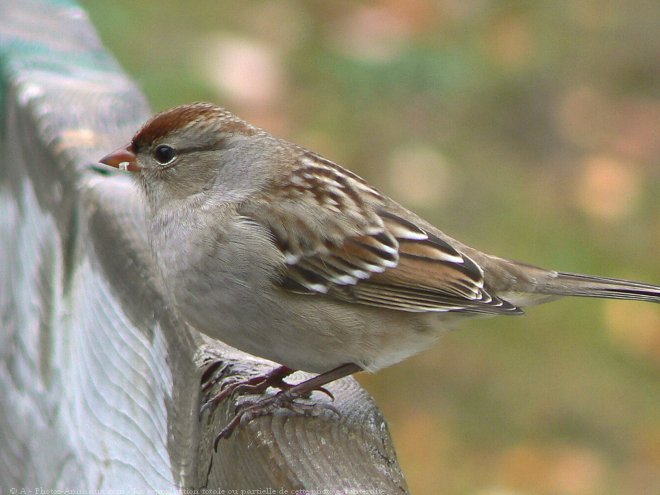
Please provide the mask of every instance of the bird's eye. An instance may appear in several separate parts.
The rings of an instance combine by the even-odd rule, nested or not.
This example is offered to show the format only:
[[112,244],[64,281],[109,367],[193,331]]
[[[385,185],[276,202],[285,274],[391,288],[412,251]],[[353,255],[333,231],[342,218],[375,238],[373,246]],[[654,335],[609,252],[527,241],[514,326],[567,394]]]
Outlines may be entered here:
[[156,160],[161,164],[165,165],[171,163],[176,157],[176,151],[171,146],[167,145],[160,145],[154,150],[153,155]]

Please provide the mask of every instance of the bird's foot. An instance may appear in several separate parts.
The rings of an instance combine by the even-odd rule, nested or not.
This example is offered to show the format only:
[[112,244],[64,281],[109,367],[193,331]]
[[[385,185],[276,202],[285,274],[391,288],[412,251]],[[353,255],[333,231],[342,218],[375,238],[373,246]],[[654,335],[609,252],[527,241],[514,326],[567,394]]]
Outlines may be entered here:
[[[270,386],[285,391],[294,386],[284,381],[284,379],[295,371],[285,366],[280,366],[264,374],[258,375],[248,379],[242,380],[227,381],[222,385],[219,393],[204,403],[200,410],[200,416],[206,411],[212,411],[223,401],[236,395],[259,394],[263,394]],[[204,373],[202,377],[203,391],[206,391],[214,385],[214,381],[210,379],[211,376],[217,368],[219,364],[213,363]]]
[[[319,415],[322,411],[329,410],[336,414],[339,414],[338,410],[330,403],[326,402],[301,402],[296,399],[306,398],[310,395],[311,391],[299,392],[293,393],[291,389],[281,391],[274,395],[267,397],[254,400],[246,399],[236,406],[236,411],[235,415],[232,419],[222,430],[217,436],[214,442],[214,447],[216,450],[220,440],[229,438],[236,429],[259,417],[270,415],[280,410],[287,410],[299,415],[312,416]],[[324,392],[334,399],[331,393],[321,386],[317,390]]]
[[[229,438],[237,428],[259,417],[271,414],[280,409],[288,410],[301,415],[311,415],[318,414],[320,410],[330,410],[339,415],[338,411],[331,403],[310,403],[296,402],[296,399],[306,398],[314,391],[319,391],[327,395],[334,401],[334,396],[324,385],[361,370],[358,365],[348,363],[304,381],[294,386],[286,383],[287,387],[275,395],[251,401],[245,400],[237,405],[235,415],[223,430],[219,433],[214,442],[214,447],[217,451],[219,440]],[[241,388],[251,394],[254,389],[250,386],[262,387],[261,382]],[[233,394],[229,393],[223,396],[222,401]],[[264,386],[262,392],[266,390],[267,386]],[[273,373],[281,368],[277,368]]]

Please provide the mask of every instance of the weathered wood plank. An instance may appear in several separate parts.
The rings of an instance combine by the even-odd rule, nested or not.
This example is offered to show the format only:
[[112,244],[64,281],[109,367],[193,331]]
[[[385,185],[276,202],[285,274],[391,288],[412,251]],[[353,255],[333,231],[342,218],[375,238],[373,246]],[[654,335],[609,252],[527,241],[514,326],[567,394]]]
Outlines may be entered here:
[[2,107],[0,157],[0,489],[13,488],[147,490],[180,491],[185,488],[245,489],[326,490],[330,493],[407,493],[383,418],[371,400],[352,378],[331,385],[341,416],[327,412],[315,418],[285,414],[255,420],[213,451],[213,438],[231,415],[232,404],[222,406],[210,416],[199,417],[201,369],[212,359],[223,360],[223,378],[248,375],[269,365],[204,337],[186,326],[167,302],[149,253],[140,199],[132,182],[122,174],[108,174],[93,165],[99,156],[124,142],[150,113],[144,98],[99,42],[83,11],[72,1],[2,0],[0,6],[0,44]]

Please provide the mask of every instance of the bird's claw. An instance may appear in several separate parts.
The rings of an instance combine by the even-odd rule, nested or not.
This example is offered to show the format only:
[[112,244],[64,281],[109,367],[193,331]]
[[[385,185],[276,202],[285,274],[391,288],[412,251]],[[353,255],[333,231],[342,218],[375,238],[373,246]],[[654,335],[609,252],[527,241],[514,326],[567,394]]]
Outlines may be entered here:
[[[229,398],[233,399],[237,395],[262,394],[270,387],[274,387],[283,391],[291,388],[293,386],[284,381],[284,378],[294,371],[285,367],[278,367],[265,374],[254,376],[248,379],[239,379],[232,377],[225,379],[221,385],[219,393],[205,402],[200,409],[200,417],[207,411],[212,412],[220,403]],[[204,372],[202,378],[202,391],[207,392],[216,382],[210,378],[218,367],[218,363],[212,363]]]
[[[290,393],[290,390],[284,390],[273,396],[259,399],[255,401],[245,401],[237,405],[235,409],[235,414],[231,421],[224,427],[216,437],[214,443],[214,449],[217,451],[218,442],[222,439],[228,439],[237,428],[242,426],[259,417],[266,416],[271,414],[279,410],[287,410],[299,415],[312,416],[318,415],[322,410],[329,410],[335,414],[340,415],[338,409],[328,402],[311,403],[301,402],[297,402],[296,399],[304,398],[310,393],[300,394]],[[328,391],[320,386],[318,390],[328,394],[334,401],[334,396]]]
[[285,366],[274,369],[264,375],[259,376],[240,382],[231,383],[221,390],[220,394],[205,404],[202,409],[204,411],[237,393],[244,394],[255,394],[263,393],[271,386],[281,389],[277,394],[251,401],[244,399],[236,405],[234,417],[221,431],[215,439],[213,447],[216,451],[220,439],[229,438],[236,428],[258,417],[270,414],[279,409],[285,409],[301,415],[308,415],[318,414],[319,410],[328,409],[339,416],[339,411],[331,403],[310,403],[296,402],[296,399],[309,398],[314,391],[322,392],[334,401],[335,397],[324,385],[362,370],[359,365],[352,363],[346,363],[295,385],[285,382],[284,378],[291,374],[293,370]]

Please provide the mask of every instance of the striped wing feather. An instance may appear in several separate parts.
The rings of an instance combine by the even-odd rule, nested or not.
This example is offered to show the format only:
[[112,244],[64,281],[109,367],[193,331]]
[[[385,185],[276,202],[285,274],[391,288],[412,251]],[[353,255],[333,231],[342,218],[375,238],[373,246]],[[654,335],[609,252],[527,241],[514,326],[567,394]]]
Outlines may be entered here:
[[409,312],[441,312],[458,311],[497,314],[518,314],[522,311],[505,301],[491,295],[484,286],[483,271],[473,260],[458,251],[446,241],[387,209],[385,199],[359,177],[311,152],[303,152],[301,163],[266,200],[268,205],[255,206],[242,213],[270,229],[275,242],[284,254],[286,265],[281,282],[283,288],[299,293],[320,294],[353,303]]

